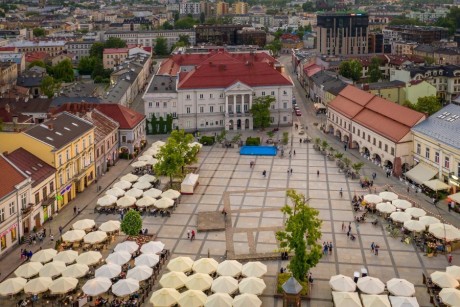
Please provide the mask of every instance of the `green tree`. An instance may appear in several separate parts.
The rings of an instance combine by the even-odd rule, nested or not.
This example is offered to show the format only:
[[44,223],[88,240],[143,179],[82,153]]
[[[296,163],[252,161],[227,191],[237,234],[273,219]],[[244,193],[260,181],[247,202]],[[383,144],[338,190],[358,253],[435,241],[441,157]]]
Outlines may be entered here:
[[34,27],[33,32],[34,37],[42,37],[46,36],[46,32],[45,29],[41,28],[35,28]]
[[162,28],[165,30],[170,30],[174,29],[174,26],[172,25],[167,21],[163,23]]
[[172,131],[173,118],[171,114],[168,114],[166,118],[166,124],[165,122],[166,128],[166,133],[171,133]]
[[216,140],[218,143],[222,143],[226,138],[227,132],[226,130],[223,130],[216,136]]
[[159,129],[159,134],[164,134],[165,132],[165,122],[163,118],[164,117],[159,117],[158,125]]
[[425,56],[424,59],[426,65],[431,65],[435,63],[435,59],[433,57]]
[[69,59],[65,59],[56,65],[52,67],[52,74],[54,78],[60,81],[66,82],[70,82],[74,81],[75,77],[74,75],[73,66],[70,60]]
[[[193,134],[187,133],[183,130],[176,130],[171,132],[169,139],[168,137],[168,142],[170,139],[175,142],[176,147],[176,151],[183,157],[184,162],[183,166],[191,164],[197,162],[197,156],[199,149],[198,145],[191,147],[190,144],[194,141]],[[184,174],[184,167],[182,167],[182,174]]]
[[439,100],[438,97],[434,96],[424,96],[426,97],[422,97],[418,98],[417,103],[415,107],[415,111],[416,110],[423,113],[428,113],[426,114],[431,115],[439,111],[442,107],[442,105]]
[[327,149],[329,145],[327,141],[325,140],[323,140],[321,144],[321,149],[322,151],[326,151],[326,149]]
[[315,6],[313,2],[306,2],[302,4],[302,10],[305,12],[314,12],[315,10]]
[[104,46],[104,48],[126,48],[127,46],[126,42],[123,40],[119,38],[115,37],[110,37],[105,41]]
[[177,29],[192,29],[194,25],[198,24],[200,22],[188,16],[175,21],[174,28]]
[[138,211],[130,209],[124,216],[120,226],[121,226],[121,230],[127,235],[132,236],[138,236],[142,228],[142,219],[140,214]]
[[352,168],[357,175],[359,175],[360,171],[364,165],[364,163],[363,162],[359,162],[357,163],[353,163],[351,167],[352,167]]
[[321,250],[321,246],[318,242],[321,238],[321,227],[322,221],[318,218],[319,211],[310,207],[307,203],[304,195],[296,192],[295,190],[289,189],[286,194],[291,201],[293,206],[286,204],[281,210],[287,217],[285,224],[285,230],[276,232],[276,237],[280,242],[281,248],[285,248],[294,251],[294,257],[292,257],[288,266],[294,277],[299,281],[305,281],[309,270],[317,265],[322,255]]
[[151,133],[155,135],[156,134],[158,134],[158,123],[156,117],[154,113],[152,113],[152,116],[150,121],[151,127]]
[[369,73],[369,82],[377,82],[382,79],[383,76],[381,71],[380,68],[381,62],[380,58],[376,57],[373,57],[369,66],[368,75]]
[[263,129],[270,126],[270,107],[273,102],[275,102],[275,98],[272,96],[259,96],[261,97],[256,97],[253,101],[251,110],[250,111],[253,117],[254,127],[261,128]]
[[77,68],[80,74],[83,75],[91,75],[93,71],[97,58],[93,57],[82,57],[80,60],[80,61]]
[[96,42],[91,46],[90,51],[90,56],[98,58],[102,60],[103,56],[103,51],[105,47],[104,43],[100,42]]
[[354,82],[358,81],[361,77],[362,73],[362,67],[361,63],[357,60],[350,60],[346,61],[343,61],[339,66],[339,71],[340,75],[341,75],[354,81]]
[[190,46],[190,37],[187,35],[179,35],[179,39],[178,42],[184,43],[186,46]]
[[277,56],[281,50],[282,48],[282,44],[280,40],[279,39],[275,39],[274,41],[269,44],[266,45],[265,48],[266,49],[270,50],[274,56]]
[[346,168],[350,168],[349,167],[351,163],[351,161],[348,157],[344,157],[342,160],[342,161],[346,167]]
[[43,94],[47,96],[48,98],[52,98],[57,91],[58,93],[58,91],[60,87],[60,83],[51,76],[47,76],[43,78],[41,82],[40,88]]
[[28,66],[28,68],[30,68],[36,66],[44,68],[46,68],[46,64],[41,60],[35,60],[31,62],[30,62]]
[[160,56],[164,56],[169,54],[168,50],[167,41],[166,39],[162,37],[158,37],[155,42],[154,50],[155,54]]

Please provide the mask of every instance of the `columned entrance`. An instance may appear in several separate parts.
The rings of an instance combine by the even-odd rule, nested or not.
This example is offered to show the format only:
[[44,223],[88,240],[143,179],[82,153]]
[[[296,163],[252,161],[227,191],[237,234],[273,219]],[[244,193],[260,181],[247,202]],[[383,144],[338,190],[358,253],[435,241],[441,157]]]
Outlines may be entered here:
[[251,116],[250,111],[252,107],[252,102],[253,98],[252,91],[248,93],[226,93],[225,100],[225,114],[226,130],[253,130],[253,121]]

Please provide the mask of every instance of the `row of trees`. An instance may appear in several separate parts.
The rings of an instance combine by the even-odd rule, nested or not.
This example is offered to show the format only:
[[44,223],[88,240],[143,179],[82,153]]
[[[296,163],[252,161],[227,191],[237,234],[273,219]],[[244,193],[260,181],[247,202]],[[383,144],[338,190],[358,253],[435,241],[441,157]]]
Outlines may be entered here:
[[166,118],[161,117],[160,116],[158,120],[154,114],[152,114],[152,116],[150,120],[146,120],[146,128],[147,134],[160,134],[171,133],[172,131],[172,127],[173,119],[171,114],[168,114]]
[[345,169],[347,172],[351,168],[356,175],[359,176],[361,170],[364,165],[363,162],[352,163],[352,160],[344,155],[343,153],[336,150],[325,140],[319,138],[314,139],[314,147],[316,150],[320,150],[323,154],[328,156],[330,160],[336,160],[337,165],[342,169]]
[[[353,80],[355,82],[359,81],[362,77],[362,71],[363,67],[361,63],[355,59],[344,61],[339,65],[339,73],[346,78]],[[380,81],[383,77],[380,67],[382,63],[381,59],[377,57],[373,57],[369,65],[368,70],[367,82],[376,82]]]

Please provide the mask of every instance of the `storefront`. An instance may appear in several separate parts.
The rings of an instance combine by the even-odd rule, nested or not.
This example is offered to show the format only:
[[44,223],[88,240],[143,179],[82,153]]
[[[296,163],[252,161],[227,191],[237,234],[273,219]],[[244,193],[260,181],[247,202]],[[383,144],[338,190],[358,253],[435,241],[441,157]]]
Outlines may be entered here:
[[18,225],[19,224],[15,223],[4,229],[0,234],[0,255],[4,254],[5,252],[18,242]]

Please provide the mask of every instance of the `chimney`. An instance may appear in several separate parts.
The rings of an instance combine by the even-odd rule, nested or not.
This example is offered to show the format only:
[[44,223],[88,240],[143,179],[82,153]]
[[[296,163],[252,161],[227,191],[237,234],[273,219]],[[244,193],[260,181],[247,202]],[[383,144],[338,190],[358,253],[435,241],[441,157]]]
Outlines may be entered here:
[[9,104],[6,104],[5,107],[4,107],[7,113],[10,113],[10,108]]

